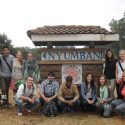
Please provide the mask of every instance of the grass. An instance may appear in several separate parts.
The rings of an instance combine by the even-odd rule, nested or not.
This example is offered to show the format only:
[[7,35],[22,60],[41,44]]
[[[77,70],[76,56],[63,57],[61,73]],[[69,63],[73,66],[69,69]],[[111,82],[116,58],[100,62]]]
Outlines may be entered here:
[[[125,123],[125,118],[122,118],[118,116],[114,116],[111,118],[103,118],[97,114],[93,113],[77,113],[73,114],[69,113],[59,114],[58,116],[54,117],[47,117],[40,114],[40,112],[34,110],[33,112],[29,113],[25,111],[24,110],[24,115],[20,117],[17,116],[17,107],[14,106],[14,100],[10,97],[11,99],[11,103],[13,103],[11,109],[5,109],[7,108],[0,109],[0,125],[124,125]],[[11,96],[12,94],[9,95]]]

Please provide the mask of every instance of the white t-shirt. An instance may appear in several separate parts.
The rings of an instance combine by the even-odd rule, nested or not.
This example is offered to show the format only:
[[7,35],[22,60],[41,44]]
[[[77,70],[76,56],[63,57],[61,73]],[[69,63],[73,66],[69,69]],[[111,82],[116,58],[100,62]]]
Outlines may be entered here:
[[[122,77],[123,72],[118,62],[117,61],[118,71],[118,79],[121,79]],[[125,70],[125,62],[121,62],[121,65],[124,70]]]
[[21,84],[18,89],[17,93],[16,94],[16,98],[20,98],[22,96],[29,97],[31,95],[34,97],[36,97],[36,87],[35,83],[31,89],[29,89],[26,84],[25,92],[24,89],[24,84]]

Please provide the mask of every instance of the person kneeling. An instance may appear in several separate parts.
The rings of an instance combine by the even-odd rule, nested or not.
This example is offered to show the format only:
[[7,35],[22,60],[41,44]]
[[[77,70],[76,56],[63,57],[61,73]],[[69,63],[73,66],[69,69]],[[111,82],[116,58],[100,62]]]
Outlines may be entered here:
[[73,80],[71,76],[67,76],[66,79],[65,83],[63,83],[60,87],[59,92],[57,98],[58,96],[58,103],[59,109],[61,112],[65,111],[74,112],[74,110],[75,110],[79,107],[80,103],[79,98],[79,93],[77,89],[77,86],[71,81]]
[[36,86],[37,85],[33,84],[34,78],[31,76],[30,75],[27,79],[26,83],[20,85],[15,96],[15,100],[17,104],[18,108],[18,116],[22,116],[23,108],[23,103],[26,103],[26,107],[28,112],[31,112],[31,110],[34,106],[39,104],[39,101],[36,97],[36,92],[37,94],[36,90]]
[[99,78],[97,90],[98,90],[97,93],[97,102],[96,104],[97,110],[103,117],[107,118],[111,117],[112,111],[111,103],[115,98],[113,90],[111,86],[112,85],[108,85],[107,82],[105,75],[101,75]]
[[55,73],[51,71],[48,73],[48,76],[46,80],[45,78],[45,80],[41,82],[40,91],[40,101],[41,105],[44,105],[40,107],[42,107],[42,114],[46,115],[47,116],[52,116],[52,117],[57,115],[57,95],[59,88],[59,84],[55,79]]

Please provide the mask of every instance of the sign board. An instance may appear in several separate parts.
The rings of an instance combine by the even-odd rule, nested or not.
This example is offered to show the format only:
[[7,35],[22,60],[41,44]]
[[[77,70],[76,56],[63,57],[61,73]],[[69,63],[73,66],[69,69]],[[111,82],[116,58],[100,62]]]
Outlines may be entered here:
[[42,52],[41,55],[41,61],[61,61],[66,60],[81,61],[95,60],[100,61],[98,60],[102,61],[104,57],[104,55],[102,51],[53,51],[55,52],[51,51],[46,51],[48,52]]
[[62,65],[62,83],[64,83],[67,76],[72,76],[73,80],[74,83],[77,84],[81,84],[82,82],[82,65]]

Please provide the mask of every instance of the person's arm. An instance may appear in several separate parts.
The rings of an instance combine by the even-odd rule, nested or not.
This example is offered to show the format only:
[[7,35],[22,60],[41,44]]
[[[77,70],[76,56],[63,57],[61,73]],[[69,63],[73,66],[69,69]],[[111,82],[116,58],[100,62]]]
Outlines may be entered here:
[[94,83],[94,88],[93,92],[94,90],[93,95],[93,101],[95,101],[97,97],[96,94],[96,83]]
[[24,90],[24,86],[25,85],[21,84],[18,89],[17,91],[16,98],[24,100],[28,100],[30,98],[23,96]]
[[32,87],[34,88],[32,88],[33,90],[33,94],[32,98],[35,99],[36,99],[37,91],[36,85],[34,83]]
[[116,64],[116,73],[115,71],[116,79],[117,84],[118,82],[118,61]]
[[87,102],[87,96],[85,94],[85,83],[82,83],[81,86],[81,94],[82,98],[86,100]]
[[111,90],[109,90],[109,96],[105,101],[106,103],[110,103],[111,102],[115,99],[114,92]]
[[23,64],[23,77],[25,80],[28,76],[27,67],[27,60],[25,60]]
[[63,97],[63,91],[62,93],[63,89],[63,84],[62,84],[59,89],[59,91],[57,97],[60,101],[65,102],[66,101]]
[[43,81],[40,86],[40,97],[44,99],[45,101],[46,98],[44,94],[44,83],[45,85],[44,81]]
[[73,100],[75,101],[79,99],[80,96],[76,85],[74,85],[75,92],[75,96]]
[[39,68],[40,70],[38,63],[36,61],[35,70],[37,83],[39,82],[41,78],[40,72]]

